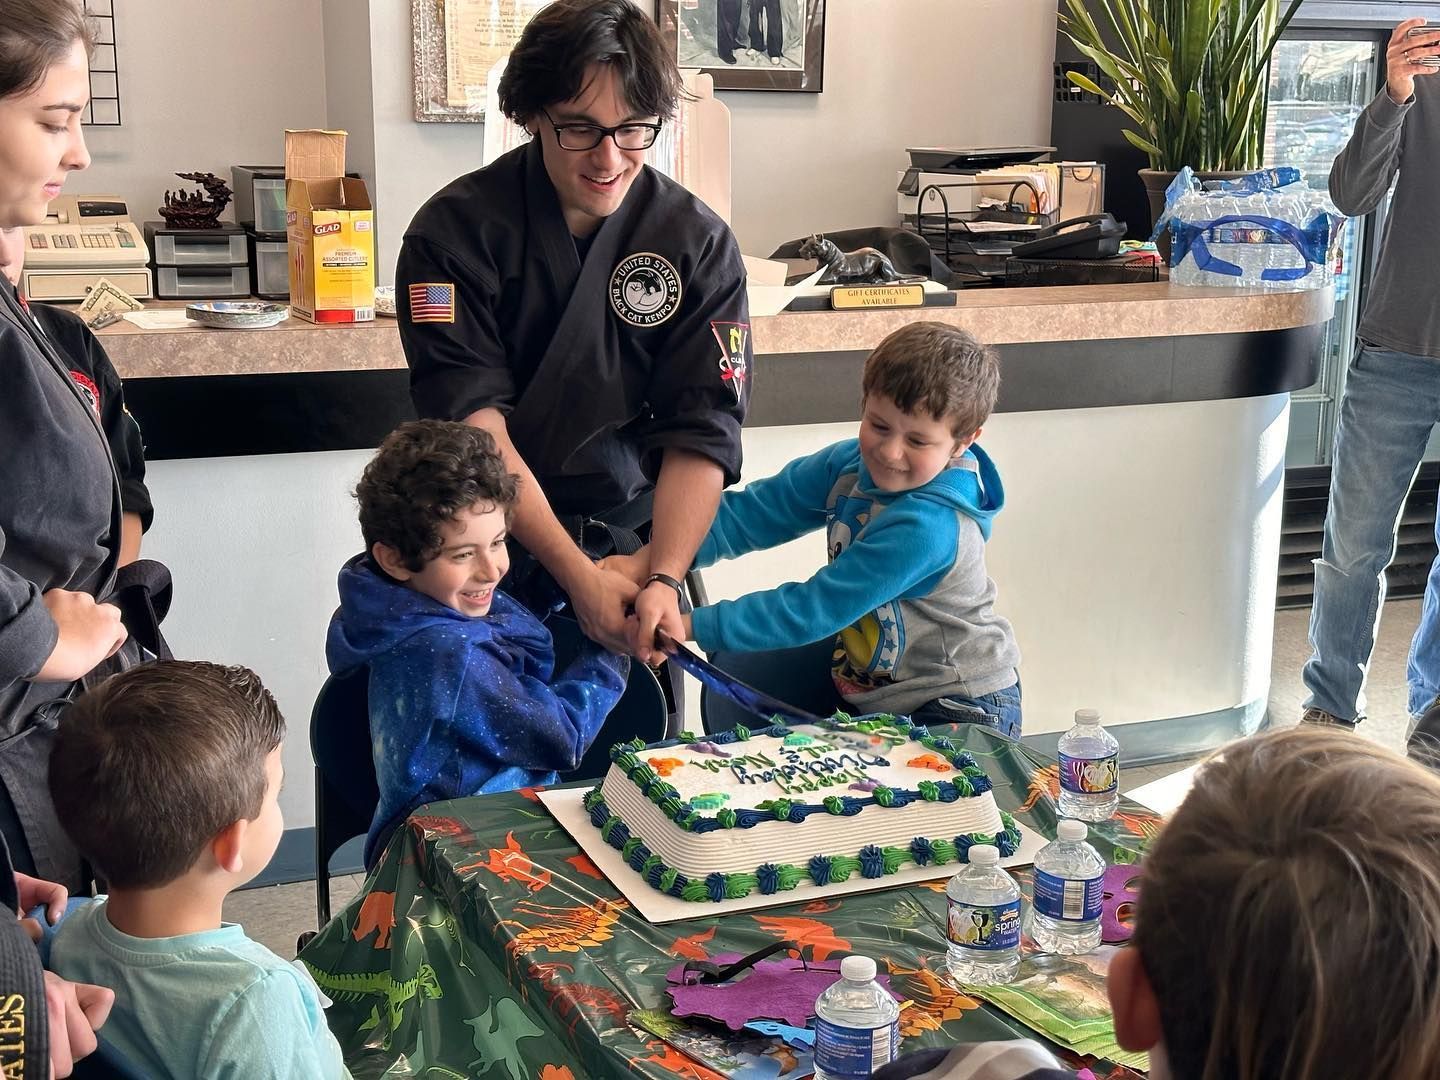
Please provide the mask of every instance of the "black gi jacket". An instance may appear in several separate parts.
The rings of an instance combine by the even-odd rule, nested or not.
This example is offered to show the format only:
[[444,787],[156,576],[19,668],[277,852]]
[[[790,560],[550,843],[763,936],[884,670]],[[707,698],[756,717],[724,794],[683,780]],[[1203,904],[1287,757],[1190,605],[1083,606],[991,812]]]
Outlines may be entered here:
[[145,480],[145,462],[141,429],[126,407],[121,380],[103,347],[85,322],[73,312],[45,304],[30,303],[30,312],[69,367],[70,376],[99,418],[112,454],[120,484],[123,512],[138,514],[143,530],[148,530],[153,520],[153,505]]
[[664,450],[672,446],[703,454],[722,466],[727,485],[738,480],[741,461],[740,428],[748,404],[752,356],[743,264],[732,232],[713,212],[684,188],[646,166],[619,207],[592,236],[583,266],[543,162],[540,143],[532,142],[447,185],[420,209],[405,236],[397,267],[397,307],[415,407],[421,416],[459,420],[486,406],[506,412],[509,434],[559,516],[598,516],[635,498],[653,486]]
[[23,838],[38,876],[74,887],[78,882],[79,858],[57,824],[47,787],[48,758],[55,722],[38,708],[69,693],[70,683],[29,683],[54,648],[57,630],[40,596],[55,587],[105,596],[111,591],[119,552],[122,505],[119,481],[100,419],[70,374],[71,366],[19,305],[14,288],[0,280],[0,499],[0,782],[14,807],[24,837],[8,836],[17,865],[27,865],[15,843]]

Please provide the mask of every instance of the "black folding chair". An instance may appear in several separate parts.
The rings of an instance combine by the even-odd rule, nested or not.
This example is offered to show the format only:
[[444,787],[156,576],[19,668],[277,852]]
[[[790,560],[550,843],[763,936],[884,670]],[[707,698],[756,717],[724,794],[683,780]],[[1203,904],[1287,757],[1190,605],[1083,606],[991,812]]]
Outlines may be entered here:
[[373,763],[368,706],[368,666],[361,665],[328,678],[316,699],[311,715],[310,738],[315,767],[316,897],[318,922],[322,928],[331,918],[330,863],[337,850],[352,838],[367,834],[380,797]]

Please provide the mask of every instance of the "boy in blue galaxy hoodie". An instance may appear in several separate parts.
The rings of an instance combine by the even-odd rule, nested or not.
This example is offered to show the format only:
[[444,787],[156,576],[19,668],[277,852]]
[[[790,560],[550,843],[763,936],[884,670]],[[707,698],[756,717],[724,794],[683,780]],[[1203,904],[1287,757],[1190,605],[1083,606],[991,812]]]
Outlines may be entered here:
[[462,423],[430,420],[404,424],[388,436],[365,470],[356,492],[366,552],[349,559],[339,574],[340,608],[332,618],[327,637],[327,658],[333,674],[367,664],[370,728],[380,799],[365,845],[365,865],[374,865],[384,840],[416,807],[429,802],[555,782],[557,772],[575,768],[623,691],[629,663],[586,640],[579,655],[557,677],[551,635],[530,611],[497,589],[509,566],[506,540],[508,519],[517,498],[516,477],[507,472],[490,434]]
[[999,395],[999,366],[994,352],[960,329],[931,321],[908,325],[887,337],[865,361],[860,436],[791,462],[777,475],[725,493],[709,533],[696,554],[696,567],[776,546],[824,526],[830,562],[807,580],[703,607],[686,617],[686,633],[708,652],[777,650],[835,637],[832,677],[836,690],[853,711],[909,714],[920,723],[978,722],[1017,738],[1021,725],[1018,648],[1009,622],[994,612],[996,589],[985,568],[984,546],[1004,499],[999,474],[976,440]]

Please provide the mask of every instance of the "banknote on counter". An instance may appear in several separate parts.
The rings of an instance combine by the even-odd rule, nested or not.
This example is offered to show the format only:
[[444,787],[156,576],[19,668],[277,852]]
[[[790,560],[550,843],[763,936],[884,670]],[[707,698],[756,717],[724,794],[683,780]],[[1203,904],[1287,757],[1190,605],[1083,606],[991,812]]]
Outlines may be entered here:
[[93,326],[110,314],[118,316],[127,311],[139,311],[144,305],[107,279],[102,277],[92,288],[78,309],[79,316],[88,325]]

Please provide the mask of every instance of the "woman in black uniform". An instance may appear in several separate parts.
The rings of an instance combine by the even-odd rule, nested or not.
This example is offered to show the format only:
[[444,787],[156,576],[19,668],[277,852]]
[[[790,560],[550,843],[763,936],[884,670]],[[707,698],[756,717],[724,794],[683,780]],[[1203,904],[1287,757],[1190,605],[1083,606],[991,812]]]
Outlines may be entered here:
[[[48,756],[58,708],[77,681],[118,650],[126,637],[117,608],[96,601],[111,589],[121,550],[122,504],[118,475],[98,417],[54,346],[24,310],[11,283],[0,280],[0,827],[16,869],[75,888],[80,885],[80,859],[58,826],[47,791]],[[89,95],[88,68],[89,31],[76,4],[63,0],[4,0],[0,26],[0,228],[39,224],[70,173],[89,165],[79,118]]]

